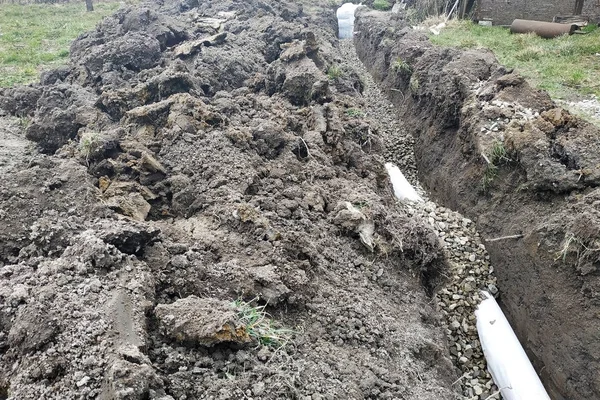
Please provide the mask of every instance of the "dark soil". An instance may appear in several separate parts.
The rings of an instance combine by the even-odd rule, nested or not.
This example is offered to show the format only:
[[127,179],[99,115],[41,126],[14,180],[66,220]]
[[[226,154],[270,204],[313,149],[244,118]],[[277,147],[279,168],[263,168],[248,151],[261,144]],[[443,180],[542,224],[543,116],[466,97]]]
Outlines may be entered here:
[[[451,387],[458,375],[449,358],[440,319],[430,296],[442,281],[448,267],[439,241],[432,228],[394,203],[376,136],[366,145],[370,125],[345,111],[359,106],[363,84],[351,67],[341,65],[333,11],[316,2],[169,1],[122,10],[73,42],[70,66],[44,75],[40,84],[0,92],[0,220],[0,398],[19,399],[376,399],[453,399],[458,396]],[[235,300],[266,307],[274,326],[294,331],[291,336],[271,346],[247,334]],[[335,80],[326,75],[335,65],[343,72]]]
[[501,289],[501,299],[507,314],[554,399],[600,399],[600,381],[597,373],[600,348],[598,337],[600,270],[598,234],[600,225],[599,210],[600,145],[598,128],[557,107],[546,93],[532,89],[523,78],[499,65],[490,51],[441,48],[433,46],[424,35],[409,28],[402,15],[359,10],[355,28],[355,42],[359,56],[396,105],[408,129],[415,136],[415,156],[420,179],[434,199],[473,218],[485,239],[512,237],[486,242]]

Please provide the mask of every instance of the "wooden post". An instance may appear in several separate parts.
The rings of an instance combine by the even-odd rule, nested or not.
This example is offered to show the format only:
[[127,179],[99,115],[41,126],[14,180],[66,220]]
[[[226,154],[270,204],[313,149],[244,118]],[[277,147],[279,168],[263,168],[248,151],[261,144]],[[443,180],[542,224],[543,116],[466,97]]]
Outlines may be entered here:
[[94,10],[92,0],[85,0],[86,6],[87,11],[90,12]]
[[468,0],[462,0],[461,10],[460,13],[459,17],[460,19],[464,19],[465,15],[467,11]]
[[575,2],[575,6],[573,14],[576,15],[581,15],[583,10],[584,0],[576,0]]

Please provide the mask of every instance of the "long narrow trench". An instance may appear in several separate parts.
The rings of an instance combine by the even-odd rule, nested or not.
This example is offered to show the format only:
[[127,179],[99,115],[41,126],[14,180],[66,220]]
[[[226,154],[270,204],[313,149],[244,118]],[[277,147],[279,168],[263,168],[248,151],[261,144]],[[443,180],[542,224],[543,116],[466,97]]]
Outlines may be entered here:
[[416,218],[423,218],[433,227],[443,246],[450,266],[446,283],[438,291],[434,298],[440,311],[444,318],[443,324],[452,360],[463,374],[455,384],[459,386],[464,399],[478,400],[502,398],[488,373],[476,330],[474,311],[479,301],[479,290],[486,289],[493,294],[498,293],[493,267],[490,263],[488,255],[473,222],[456,212],[441,206],[429,200],[427,194],[418,182],[413,146],[413,138],[396,114],[394,105],[386,98],[358,58],[351,39],[341,39],[339,43],[340,49],[346,63],[359,73],[365,85],[364,94],[364,109],[359,112],[370,120],[373,132],[381,138],[385,145],[385,160],[396,164],[425,200],[422,204],[404,204],[398,203],[398,207],[403,207]]

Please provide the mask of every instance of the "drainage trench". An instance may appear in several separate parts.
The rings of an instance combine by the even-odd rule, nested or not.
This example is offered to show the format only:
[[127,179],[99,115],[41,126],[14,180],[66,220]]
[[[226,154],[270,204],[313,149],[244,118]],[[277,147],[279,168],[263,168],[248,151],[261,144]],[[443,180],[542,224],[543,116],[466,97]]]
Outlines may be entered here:
[[414,151],[414,139],[396,112],[397,107],[391,103],[375,82],[372,77],[358,57],[352,39],[346,36],[340,19],[340,38],[339,45],[345,62],[360,74],[365,85],[364,94],[364,109],[358,111],[370,121],[374,134],[379,136],[385,144],[385,160],[396,164],[408,180],[425,200],[423,203],[397,204],[415,217],[425,220],[432,226],[444,249],[449,263],[448,280],[438,291],[435,298],[439,310],[443,316],[443,326],[448,344],[451,358],[462,374],[455,384],[465,399],[499,399],[498,389],[489,374],[478,337],[474,312],[480,300],[479,291],[483,289],[495,294],[499,292],[489,256],[473,222],[459,213],[433,202],[418,180]]
[[[404,131],[387,135],[393,137],[414,136],[414,165],[397,159],[396,152],[407,152],[404,145],[394,150],[393,143],[388,145],[388,158],[399,163],[402,169],[418,168],[419,179],[429,191],[430,198],[473,219],[485,240],[485,246],[494,264],[503,309],[552,399],[600,399],[600,381],[597,375],[600,357],[597,317],[600,313],[598,245],[600,218],[598,209],[600,165],[600,129],[560,108],[546,93],[531,87],[524,78],[500,65],[491,52],[479,49],[466,50],[436,47],[422,34],[408,27],[401,14],[375,12],[360,8],[356,13],[354,44],[360,60],[394,105],[389,109],[398,112]],[[452,323],[458,330],[462,321],[449,321],[450,346],[453,344]],[[500,149],[507,162],[499,162],[493,155]],[[468,365],[468,358],[463,353],[457,360]],[[553,151],[557,148],[568,149],[568,153]],[[442,288],[440,306],[444,310]]]

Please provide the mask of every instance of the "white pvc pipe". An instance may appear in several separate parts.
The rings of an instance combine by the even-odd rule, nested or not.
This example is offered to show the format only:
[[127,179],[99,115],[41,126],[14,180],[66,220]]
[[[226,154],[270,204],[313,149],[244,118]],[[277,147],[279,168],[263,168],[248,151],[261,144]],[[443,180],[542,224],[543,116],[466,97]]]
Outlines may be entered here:
[[355,15],[355,11],[360,5],[349,3],[345,3],[336,12],[338,20],[339,32],[339,39],[352,38],[353,36]]
[[346,3],[339,7],[336,13],[338,18],[343,19],[354,19],[354,15],[355,11],[359,6],[360,8],[360,4]]
[[385,166],[391,181],[394,191],[395,196],[402,201],[408,200],[409,201],[419,202],[423,202],[423,200],[410,183],[406,179],[398,167],[391,163],[386,163]]
[[485,297],[475,312],[477,319],[477,328],[480,340],[487,363],[488,369],[505,400],[551,400],[509,323],[494,298],[488,292],[482,292]]

